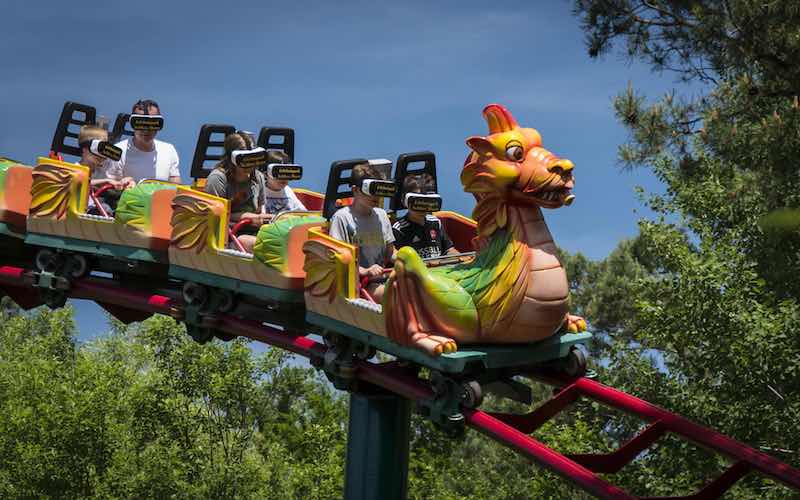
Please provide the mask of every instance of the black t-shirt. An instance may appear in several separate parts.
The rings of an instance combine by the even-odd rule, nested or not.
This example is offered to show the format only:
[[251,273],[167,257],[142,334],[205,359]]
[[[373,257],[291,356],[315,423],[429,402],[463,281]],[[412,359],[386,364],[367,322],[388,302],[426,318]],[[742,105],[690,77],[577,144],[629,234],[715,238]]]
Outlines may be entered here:
[[417,224],[409,219],[407,215],[395,221],[392,227],[395,238],[395,247],[399,249],[404,246],[412,246],[423,259],[430,258],[435,258],[445,254],[448,250],[454,246],[448,235],[446,233],[440,220],[432,215],[426,215],[425,221],[424,225]]

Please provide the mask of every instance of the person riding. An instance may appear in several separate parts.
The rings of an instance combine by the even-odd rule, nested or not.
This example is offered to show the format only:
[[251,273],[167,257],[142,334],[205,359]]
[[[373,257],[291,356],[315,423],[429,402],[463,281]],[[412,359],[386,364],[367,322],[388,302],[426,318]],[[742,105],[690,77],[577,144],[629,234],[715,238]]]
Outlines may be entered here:
[[163,126],[163,119],[158,103],[149,99],[143,99],[136,102],[132,107],[132,113],[129,120],[134,131],[133,138],[120,141],[115,145],[122,150],[122,156],[119,161],[108,163],[106,169],[108,177],[127,182],[133,181],[137,182],[143,179],[155,179],[177,183],[181,182],[178,153],[173,145],[155,138],[158,132]]
[[404,181],[403,194],[404,203],[408,211],[406,215],[396,220],[392,227],[395,239],[395,247],[400,248],[406,246],[412,246],[423,259],[439,257],[443,255],[454,255],[459,253],[447,234],[441,221],[431,213],[441,206],[441,198],[435,194],[434,183],[432,176],[428,173],[406,177]]
[[271,168],[275,165],[285,165],[289,163],[289,157],[285,152],[278,150],[267,150],[267,162],[268,168],[264,169],[266,181],[265,200],[264,213],[271,219],[280,212],[287,211],[306,211],[307,209],[288,185],[288,180],[276,179],[271,173]]
[[208,176],[206,180],[205,192],[230,200],[231,221],[235,222],[249,218],[250,224],[244,228],[244,233],[237,237],[247,252],[251,252],[256,240],[255,236],[259,227],[272,218],[263,212],[266,187],[265,175],[256,167],[265,165],[267,160],[266,151],[262,148],[256,148],[254,138],[246,132],[238,131],[226,136],[224,142],[224,155]]
[[362,163],[353,167],[350,180],[353,197],[353,205],[340,208],[331,218],[329,233],[331,237],[358,247],[358,268],[360,277],[369,279],[366,289],[376,302],[380,302],[383,297],[385,277],[384,269],[394,258],[395,249],[394,244],[395,239],[391,227],[391,223],[384,209],[378,207],[383,197],[364,191],[370,182],[385,181],[385,174],[369,163]]
[[[105,162],[119,157],[120,150],[114,146],[108,143],[108,133],[106,129],[95,125],[83,125],[79,131],[78,142],[81,152],[80,164],[90,169],[90,185],[93,189],[109,184],[115,189],[120,191],[130,187],[129,183],[112,179],[107,177],[103,167]],[[94,199],[91,195],[88,201],[87,214],[102,215],[101,211],[95,203]],[[102,198],[97,201],[103,205],[106,215],[113,215],[113,210],[110,203]]]

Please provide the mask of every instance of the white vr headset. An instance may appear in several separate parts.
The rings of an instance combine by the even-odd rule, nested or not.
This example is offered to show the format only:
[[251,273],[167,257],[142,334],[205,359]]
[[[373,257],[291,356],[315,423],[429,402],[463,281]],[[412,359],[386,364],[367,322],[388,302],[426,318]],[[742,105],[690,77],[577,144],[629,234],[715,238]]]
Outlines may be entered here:
[[298,180],[302,178],[303,168],[300,164],[278,164],[274,163],[267,166],[267,175],[276,180],[284,180],[289,181],[294,180]]
[[414,193],[406,193],[403,200],[406,208],[417,211],[424,212],[436,212],[442,209],[442,199],[440,195],[433,193],[428,194]]
[[93,139],[90,141],[85,141],[79,145],[82,147],[87,147],[91,153],[116,161],[121,160],[122,151],[120,148],[115,146],[109,142],[97,139]]
[[164,125],[164,119],[162,115],[154,115],[132,114],[129,118],[129,123],[134,130],[141,131],[157,131],[162,129]]
[[389,197],[395,196],[396,190],[396,186],[394,182],[381,179],[363,179],[360,187],[362,192],[370,196]]
[[261,147],[248,150],[234,150],[231,154],[231,160],[233,164],[239,167],[248,169],[263,165],[267,162],[267,153],[265,149]]

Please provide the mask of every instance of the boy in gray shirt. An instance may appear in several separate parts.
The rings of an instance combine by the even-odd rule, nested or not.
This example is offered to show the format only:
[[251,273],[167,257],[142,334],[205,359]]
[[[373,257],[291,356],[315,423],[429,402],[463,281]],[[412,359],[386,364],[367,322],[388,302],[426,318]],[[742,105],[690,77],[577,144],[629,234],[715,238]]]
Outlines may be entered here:
[[338,210],[331,218],[329,236],[359,247],[358,265],[360,278],[367,277],[371,279],[366,288],[377,303],[381,301],[384,290],[383,270],[394,258],[394,236],[388,216],[382,208],[377,208],[383,198],[376,196],[372,196],[361,191],[362,181],[366,179],[384,179],[382,173],[368,162],[354,166],[351,176],[351,186],[353,194],[353,204]]

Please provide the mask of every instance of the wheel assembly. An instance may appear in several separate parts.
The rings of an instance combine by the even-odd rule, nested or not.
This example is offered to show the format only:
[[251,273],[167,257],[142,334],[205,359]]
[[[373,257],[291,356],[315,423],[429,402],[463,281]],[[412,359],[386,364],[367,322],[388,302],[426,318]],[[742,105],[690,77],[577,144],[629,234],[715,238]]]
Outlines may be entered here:
[[235,294],[229,290],[216,290],[216,294],[217,310],[223,313],[228,313],[234,310],[236,306],[236,301]]
[[44,272],[55,273],[60,269],[62,262],[61,256],[53,250],[45,249],[41,249],[36,253],[35,263],[38,270]]
[[587,361],[585,355],[582,350],[576,347],[573,347],[565,358],[563,364],[563,372],[572,377],[581,377],[586,374],[587,366]]
[[205,286],[192,282],[186,282],[183,287],[182,292],[182,296],[185,303],[190,306],[201,307],[205,305],[208,299],[209,294],[207,289]]
[[480,383],[474,380],[473,380],[462,383],[462,404],[469,408],[477,408],[483,403],[483,392]]
[[75,254],[68,257],[66,265],[68,277],[78,279],[89,273],[89,264],[87,258],[83,255],[79,254]]

